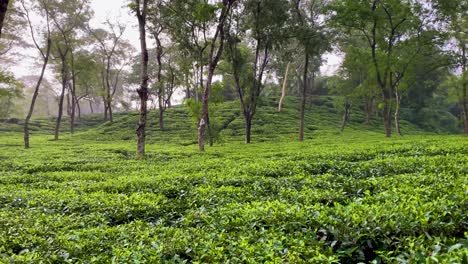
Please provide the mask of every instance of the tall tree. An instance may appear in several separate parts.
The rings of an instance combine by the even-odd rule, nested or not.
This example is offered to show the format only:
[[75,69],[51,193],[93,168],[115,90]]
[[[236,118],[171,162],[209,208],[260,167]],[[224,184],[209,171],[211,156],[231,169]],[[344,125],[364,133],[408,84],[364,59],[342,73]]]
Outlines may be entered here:
[[[375,72],[377,84],[380,88],[383,101],[384,130],[387,137],[391,137],[391,104],[395,89],[405,75],[408,64],[412,61],[405,58],[406,62],[399,61],[397,56],[403,49],[407,48],[407,39],[414,39],[419,40],[419,36],[430,27],[433,18],[432,13],[422,1],[377,0],[368,1],[366,0],[340,0],[335,2],[333,8],[335,12],[335,20],[340,26],[354,37],[363,36],[371,53],[372,63]],[[419,48],[422,43],[418,43]],[[416,49],[414,53],[419,52]]]
[[77,42],[77,30],[90,18],[91,14],[89,7],[89,1],[80,1],[76,0],[70,1],[60,1],[54,0],[51,4],[51,10],[50,14],[51,18],[54,23],[56,31],[52,34],[53,52],[56,58],[58,58],[60,62],[60,74],[62,87],[59,100],[59,106],[57,120],[53,139],[58,140],[63,110],[64,99],[67,88],[72,97],[70,111],[70,132],[74,133],[75,106],[76,100],[76,75],[74,61],[75,46]]
[[[270,57],[272,49],[281,42],[284,36],[285,27],[285,22],[287,18],[287,8],[288,4],[286,1],[270,0],[263,1],[257,0],[249,0],[235,9],[230,19],[230,25],[228,35],[228,54],[232,67],[232,71],[241,106],[242,112],[245,122],[245,141],[248,145],[251,141],[251,134],[252,120],[256,113],[257,107],[263,87],[264,76]],[[252,44],[253,54],[249,48],[249,44]]]
[[29,122],[32,115],[34,111],[35,104],[44,75],[49,59],[51,47],[51,34],[49,16],[49,12],[47,2],[43,0],[38,3],[39,14],[44,15],[46,19],[45,36],[46,34],[45,47],[45,52],[43,46],[42,48],[36,39],[35,31],[31,21],[29,9],[31,7],[27,7],[24,0],[21,0],[22,5],[29,27],[32,39],[35,46],[39,52],[43,61],[42,68],[34,90],[29,110],[27,115],[25,119],[24,128],[24,144],[25,148],[29,148],[30,144],[29,137]]
[[174,40],[196,60],[192,65],[194,75],[197,79],[194,91],[196,100],[200,100],[199,91],[201,91],[201,99],[202,109],[198,124],[198,142],[200,151],[204,151],[205,145],[204,139],[206,127],[211,144],[212,141],[208,107],[209,96],[211,89],[211,84],[214,73],[222,53],[224,44],[224,28],[227,17],[231,10],[236,0],[227,0],[212,2],[204,0],[176,0],[165,6],[168,30]]
[[205,150],[204,136],[205,130],[206,125],[209,124],[209,100],[211,89],[213,76],[218,63],[222,54],[223,49],[224,45],[225,34],[224,29],[225,23],[233,5],[236,0],[223,0],[222,5],[215,32],[213,37],[211,41],[209,55],[208,72],[206,82],[203,93],[202,98],[202,107],[201,118],[198,127],[198,144],[200,152]]
[[371,55],[362,40],[358,38],[344,38],[340,44],[340,49],[346,54],[336,77],[331,79],[328,84],[332,93],[343,97],[344,112],[342,121],[341,130],[343,131],[349,119],[349,114],[353,105],[360,102],[364,102],[364,110],[366,115],[366,119],[365,123],[369,126],[371,121],[374,110],[375,100],[379,93],[379,89],[376,85],[375,74],[372,67]]
[[[320,0],[293,0],[293,13],[294,15],[292,20],[293,24],[294,33],[299,42],[302,47],[302,51],[304,54],[304,64],[301,97],[300,110],[299,141],[304,141],[305,110],[306,100],[307,100],[309,77],[308,78],[309,68],[310,62],[320,61],[320,56],[327,50],[328,43],[324,21],[324,12],[326,5],[326,1]],[[313,67],[312,72],[316,71],[319,67]],[[312,77],[312,84],[314,81]]]
[[[113,97],[115,93],[115,88],[118,82],[119,77],[122,70],[123,69],[118,60],[118,49],[123,43],[121,38],[125,31],[126,26],[118,22],[114,24],[108,19],[105,24],[107,25],[111,32],[101,29],[92,29],[88,26],[88,31],[96,40],[103,57],[103,81],[104,93],[103,97],[104,103],[104,119],[113,122],[113,113],[112,109]],[[112,76],[113,71],[116,73]]]
[[155,84],[156,88],[156,93],[158,101],[159,121],[159,127],[162,131],[164,128],[164,112],[166,108],[165,104],[164,95],[163,70],[163,56],[165,52],[165,48],[167,48],[163,46],[163,38],[168,38],[166,31],[166,21],[164,16],[164,12],[161,12],[162,8],[162,1],[155,1],[151,6],[148,18],[150,26],[149,27],[150,32],[154,39],[156,43],[156,61],[157,65],[156,82]]
[[140,42],[141,55],[140,78],[140,87],[136,90],[140,98],[140,112],[138,125],[136,130],[137,138],[137,155],[142,158],[145,154],[146,125],[147,119],[147,112],[148,90],[148,84],[149,80],[148,71],[148,63],[149,59],[147,46],[146,39],[146,26],[148,7],[148,0],[142,0],[143,2],[139,0],[134,0],[130,6],[130,7],[136,14],[138,21],[139,26]]
[[468,10],[468,1],[464,0],[453,0],[449,1],[437,0],[432,0],[434,8],[438,10],[439,14],[448,26],[449,40],[448,47],[451,47],[453,57],[455,62],[453,66],[460,74],[460,85],[456,85],[460,88],[457,92],[462,111],[462,117],[464,125],[464,133],[468,135],[468,73],[467,69],[468,55],[468,34],[467,30],[468,24],[468,19],[465,11]]
[[[100,74],[102,66],[99,60],[100,54],[96,52],[91,52],[83,50],[76,54],[75,60],[76,76],[76,103],[78,114],[78,118],[81,118],[82,109],[83,107],[88,108],[91,113],[94,113],[94,109],[93,105],[99,100],[99,96],[101,93],[101,74]],[[87,107],[80,102],[85,99],[88,103]]]

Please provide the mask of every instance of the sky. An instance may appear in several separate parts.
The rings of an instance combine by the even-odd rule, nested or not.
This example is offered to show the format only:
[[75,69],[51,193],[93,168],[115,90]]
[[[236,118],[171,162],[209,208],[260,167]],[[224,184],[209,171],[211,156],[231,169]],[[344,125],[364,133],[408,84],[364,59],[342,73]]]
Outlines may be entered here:
[[[102,27],[104,22],[108,18],[111,20],[117,20],[127,25],[123,38],[127,40],[138,50],[139,44],[139,37],[138,26],[136,18],[131,14],[126,6],[127,0],[91,0],[91,7],[94,11],[94,16],[90,23],[92,27]],[[38,66],[34,59],[37,55],[37,51],[35,48],[25,49],[22,48],[21,53],[26,56],[18,63],[11,67],[12,70],[18,78],[24,76],[37,74]],[[321,73],[325,75],[331,75],[337,70],[341,62],[341,57],[332,52],[324,55],[323,60],[323,64],[321,68]],[[51,77],[51,71],[49,70],[47,75]],[[151,40],[148,40],[150,47],[152,44]]]
[[[127,0],[114,0],[110,1],[104,0],[92,0],[91,5],[95,13],[95,17],[92,22],[93,26],[99,26],[106,18],[117,19],[126,23],[127,27],[123,37],[131,42],[136,48],[139,47],[139,34],[137,26],[137,22],[135,18],[131,15],[126,7]],[[330,75],[336,72],[341,63],[341,58],[334,53],[326,53],[323,58],[323,64],[321,68],[321,73],[326,75]]]
[[123,38],[129,41],[134,47],[139,47],[139,36],[137,20],[134,16],[130,14],[129,9],[126,7],[128,0],[91,0],[91,6],[95,13],[93,20],[92,18],[91,24],[93,27],[97,27],[102,26],[102,23],[108,18],[112,20],[118,19],[121,23],[123,23],[127,25]]

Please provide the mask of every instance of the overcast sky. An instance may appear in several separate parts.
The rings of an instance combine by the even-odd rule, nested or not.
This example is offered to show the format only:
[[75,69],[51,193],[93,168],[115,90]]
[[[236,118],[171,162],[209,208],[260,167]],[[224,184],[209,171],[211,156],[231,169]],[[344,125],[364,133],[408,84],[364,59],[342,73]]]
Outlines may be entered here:
[[[102,23],[108,18],[112,20],[118,20],[127,25],[123,38],[129,41],[138,51],[139,43],[139,35],[137,21],[135,17],[131,14],[126,6],[127,0],[91,0],[91,6],[95,13],[94,17],[91,21],[92,27],[103,27]],[[13,72],[19,77],[27,75],[33,75],[37,74],[37,66],[32,58],[37,57],[37,51],[32,48],[29,50],[21,50],[22,53],[30,56],[30,58],[23,58],[16,66],[12,67]],[[341,59],[334,54],[328,54],[324,56],[324,63],[321,68],[321,72],[328,75],[332,74],[336,71],[340,64]],[[153,42],[149,41],[150,48]],[[50,70],[48,75],[50,76]]]
[[[129,0],[114,0],[110,1],[102,0],[92,0],[91,5],[95,12],[95,17],[92,22],[93,26],[97,26],[101,23],[107,18],[118,19],[123,22],[127,23],[127,28],[124,37],[128,40],[137,48],[139,47],[139,35],[137,27],[137,22],[135,18],[130,14],[126,4]],[[322,74],[332,74],[336,71],[339,66],[341,62],[340,58],[334,54],[326,54],[323,59],[324,59],[324,63],[321,68]]]
[[137,26],[137,21],[135,17],[130,14],[129,10],[126,6],[127,0],[91,0],[91,6],[95,13],[95,15],[91,23],[93,27],[97,27],[102,26],[102,23],[109,17],[112,21],[117,19],[122,23],[127,24],[126,30],[123,37],[131,42],[135,47],[139,47],[139,34]]

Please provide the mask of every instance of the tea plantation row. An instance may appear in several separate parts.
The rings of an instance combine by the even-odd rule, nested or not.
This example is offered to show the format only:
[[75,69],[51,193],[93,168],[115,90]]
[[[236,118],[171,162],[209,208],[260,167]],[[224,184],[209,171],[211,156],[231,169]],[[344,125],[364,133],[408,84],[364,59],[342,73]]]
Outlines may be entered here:
[[129,142],[96,142],[73,138],[58,142],[49,142],[46,137],[40,137],[35,147],[29,150],[21,150],[19,137],[5,134],[2,138],[0,161],[0,263],[151,263],[353,263],[362,262],[385,263],[466,263],[468,253],[467,226],[468,140],[460,136],[429,136],[387,140],[360,137],[322,137],[302,143],[281,142],[259,143],[249,146],[237,143],[215,146],[203,154],[198,153],[195,146],[148,145],[148,159],[134,160],[133,144]]

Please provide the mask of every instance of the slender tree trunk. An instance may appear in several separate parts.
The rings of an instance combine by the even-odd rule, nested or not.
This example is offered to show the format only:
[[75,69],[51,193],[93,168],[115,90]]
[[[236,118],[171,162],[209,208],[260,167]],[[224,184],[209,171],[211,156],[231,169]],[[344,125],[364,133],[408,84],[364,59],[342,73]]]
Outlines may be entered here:
[[305,112],[305,108],[307,95],[307,87],[309,59],[309,55],[306,51],[305,58],[305,60],[303,78],[303,86],[301,95],[300,112],[300,118],[299,137],[299,141],[303,141],[304,139]]
[[468,99],[467,82],[466,78],[467,78],[466,68],[467,64],[466,47],[466,45],[463,45],[462,48],[462,87],[463,91],[462,92],[463,96],[462,101],[463,112],[464,124],[464,134],[468,135]]
[[160,130],[164,130],[164,111],[161,105],[160,104],[158,111],[159,109],[159,128]]
[[147,117],[148,86],[149,77],[148,74],[148,61],[149,59],[146,41],[146,19],[148,0],[143,0],[143,6],[144,7],[140,8],[140,0],[135,0],[138,5],[137,10],[137,16],[139,24],[140,43],[141,53],[140,85],[140,87],[137,91],[140,98],[140,113],[138,125],[136,130],[137,138],[137,155],[142,158],[145,154],[146,127]]
[[[207,127],[208,132],[207,134],[210,146],[214,145],[213,144],[211,129],[209,122],[209,118],[208,101],[209,95],[211,88],[211,84],[213,73],[209,72],[207,78],[207,83],[205,87],[203,75],[204,69],[202,62],[203,60],[203,52],[200,52],[200,70],[199,75],[200,81],[200,86],[204,92],[202,95],[202,118],[203,122],[200,121],[200,126],[198,130],[198,136],[199,150],[204,152],[204,136],[205,128]],[[208,70],[211,71],[211,64]],[[209,85],[208,83],[209,80]]]
[[0,37],[1,39],[3,25],[5,18],[8,7],[9,0],[0,0]]
[[370,125],[371,123],[372,116],[373,110],[373,98],[366,97],[365,101],[366,119],[366,125]]
[[110,98],[108,98],[108,105],[107,107],[109,116],[109,120],[112,124],[113,120],[113,116],[112,103],[112,99]]
[[110,67],[111,67],[110,63],[111,57],[109,56],[107,57],[106,76],[105,78],[106,82],[106,98],[107,108],[109,120],[112,124],[113,121],[112,104],[111,88],[110,79]]
[[71,90],[71,99],[70,118],[70,133],[74,135],[75,119],[76,101],[76,95],[75,91],[76,87],[76,83],[75,75],[73,67],[74,67],[73,62],[72,65],[72,85],[70,86]]
[[103,100],[104,114],[104,121],[105,121],[109,120],[108,113],[108,107],[107,103],[106,98],[107,97],[103,96]]
[[280,99],[278,106],[278,112],[281,112],[282,108],[282,106],[284,99],[286,95],[286,91],[288,76],[290,64],[290,62],[288,62],[286,69],[285,76],[283,82],[282,91]]
[[156,32],[155,31],[154,36],[156,43],[156,59],[158,67],[157,76],[157,89],[158,87],[157,94],[158,98],[159,118],[159,126],[160,130],[164,130],[164,112],[165,108],[164,101],[164,89],[162,81],[162,65],[163,47],[160,38],[160,33],[162,32]]
[[68,80],[68,71],[66,63],[66,58],[62,56],[62,68],[61,72],[62,78],[62,89],[59,101],[58,109],[58,113],[55,130],[54,139],[54,140],[58,140],[59,138],[59,133],[61,121],[63,113],[63,105],[65,92]]
[[69,47],[70,52],[71,72],[72,82],[70,86],[71,98],[70,119],[70,134],[74,134],[75,125],[75,121],[76,101],[77,101],[76,94],[76,75],[74,62],[74,52],[73,48]]
[[349,121],[350,113],[351,104],[349,102],[347,98],[345,100],[344,107],[344,111],[340,131],[343,132],[346,125]]
[[251,112],[248,112],[244,114],[245,120],[245,142],[246,144],[250,144],[251,142],[251,133],[252,121],[252,117],[250,113]]
[[89,100],[89,104],[90,110],[93,115],[94,112],[92,102],[93,101]]
[[78,113],[78,119],[81,120],[81,109],[79,101],[79,99],[77,99],[76,102],[76,106]]
[[209,116],[208,113],[208,103],[209,95],[211,88],[211,82],[214,70],[214,67],[212,71],[210,66],[210,68],[209,73],[207,78],[207,82],[202,99],[202,114],[198,129],[198,144],[200,152],[205,150],[204,136],[205,128],[207,124]]
[[384,121],[384,126],[385,136],[387,137],[391,137],[391,112],[390,97],[388,93],[384,92],[383,94],[384,100],[384,107],[383,111],[384,111],[383,115]]
[[68,92],[66,94],[66,103],[67,115],[69,116],[71,115],[70,104],[70,87],[68,87]]
[[395,89],[395,110],[394,117],[395,127],[397,135],[402,136],[400,124],[399,120],[400,108],[401,99],[397,86]]
[[43,78],[48,62],[50,53],[51,45],[51,41],[50,37],[48,37],[47,42],[47,49],[42,68],[41,73],[37,82],[36,85],[28,113],[25,120],[24,129],[24,144],[25,148],[29,148],[30,147],[29,134],[29,122],[34,110],[36,100],[39,93],[39,89],[42,82]]
[[[108,109],[107,98],[106,94],[107,94],[106,82],[105,77],[104,70],[101,71],[101,75],[102,93],[103,91],[102,97],[104,109],[104,121],[107,121],[109,117],[108,116]],[[105,68],[104,64],[105,65],[103,60],[103,68],[104,66]]]
[[463,110],[464,128],[464,134],[468,134],[468,107],[467,87],[466,83],[463,83],[463,98],[464,96],[462,103]]

